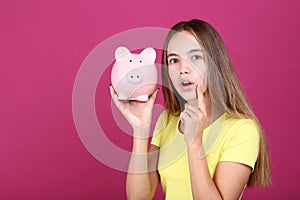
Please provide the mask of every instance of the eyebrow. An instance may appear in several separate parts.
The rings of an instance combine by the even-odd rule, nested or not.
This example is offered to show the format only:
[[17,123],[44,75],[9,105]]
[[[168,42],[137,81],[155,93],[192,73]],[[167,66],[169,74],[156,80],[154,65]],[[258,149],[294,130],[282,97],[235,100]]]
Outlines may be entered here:
[[[193,49],[187,52],[187,54],[189,54],[197,52],[203,52],[203,50],[201,49]],[[167,59],[168,58],[172,56],[178,56],[180,55],[173,53],[171,53],[167,55]]]
[[193,49],[189,51],[188,54],[196,52],[203,52],[203,50],[201,49]]
[[177,55],[179,54],[171,53],[167,55],[167,59],[168,58],[172,56],[179,56]]

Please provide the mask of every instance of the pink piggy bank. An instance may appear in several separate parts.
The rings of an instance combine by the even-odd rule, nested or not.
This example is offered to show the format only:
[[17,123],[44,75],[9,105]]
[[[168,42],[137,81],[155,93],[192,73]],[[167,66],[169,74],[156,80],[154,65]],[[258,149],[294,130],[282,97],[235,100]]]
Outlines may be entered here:
[[116,60],[113,66],[111,74],[111,81],[114,88],[118,96],[118,100],[125,100],[148,101],[149,95],[153,93],[156,87],[157,81],[158,76],[156,67],[154,63],[156,58],[156,51],[152,48],[146,48],[139,54],[134,54],[129,51],[126,47],[118,47],[115,52],[115,58]]

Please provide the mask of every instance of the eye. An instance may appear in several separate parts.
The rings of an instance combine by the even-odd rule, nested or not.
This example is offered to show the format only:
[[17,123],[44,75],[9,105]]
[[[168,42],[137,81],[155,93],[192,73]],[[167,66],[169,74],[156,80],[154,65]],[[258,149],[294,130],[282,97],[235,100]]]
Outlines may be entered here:
[[129,62],[132,62],[132,60],[129,60]]
[[197,60],[202,59],[202,56],[200,55],[193,55],[192,58],[192,60]]
[[138,61],[141,63],[142,63],[142,60]]
[[170,64],[174,64],[178,62],[178,59],[174,58],[171,58],[168,63]]

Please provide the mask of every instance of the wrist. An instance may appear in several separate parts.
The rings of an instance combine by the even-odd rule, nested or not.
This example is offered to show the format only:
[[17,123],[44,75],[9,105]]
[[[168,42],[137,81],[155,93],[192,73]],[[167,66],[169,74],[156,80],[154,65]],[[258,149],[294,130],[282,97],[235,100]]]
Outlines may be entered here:
[[192,138],[186,139],[185,141],[188,148],[197,148],[202,146],[202,134],[197,134]]
[[205,154],[204,146],[202,141],[202,137],[201,140],[199,137],[198,139],[194,138],[194,140],[190,142],[190,145],[189,143],[187,147],[188,149],[188,154],[195,156],[197,156],[197,158],[202,159],[206,157],[206,152]]
[[201,140],[200,139],[196,139],[196,138],[190,142],[187,147],[188,147],[188,150],[192,150],[192,151],[201,149],[203,145]]
[[150,131],[150,127],[134,127],[133,130],[133,135],[134,139],[144,139],[148,140]]
[[140,138],[134,137],[133,141],[132,152],[133,153],[147,153],[148,149],[148,139],[144,138]]

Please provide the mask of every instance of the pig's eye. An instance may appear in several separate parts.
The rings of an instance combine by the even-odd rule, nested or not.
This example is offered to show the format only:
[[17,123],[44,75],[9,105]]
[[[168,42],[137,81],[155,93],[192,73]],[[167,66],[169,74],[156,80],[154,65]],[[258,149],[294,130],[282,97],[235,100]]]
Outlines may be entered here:
[[141,63],[142,63],[142,60],[138,61]]
[[129,60],[129,62],[132,62],[132,60]]

